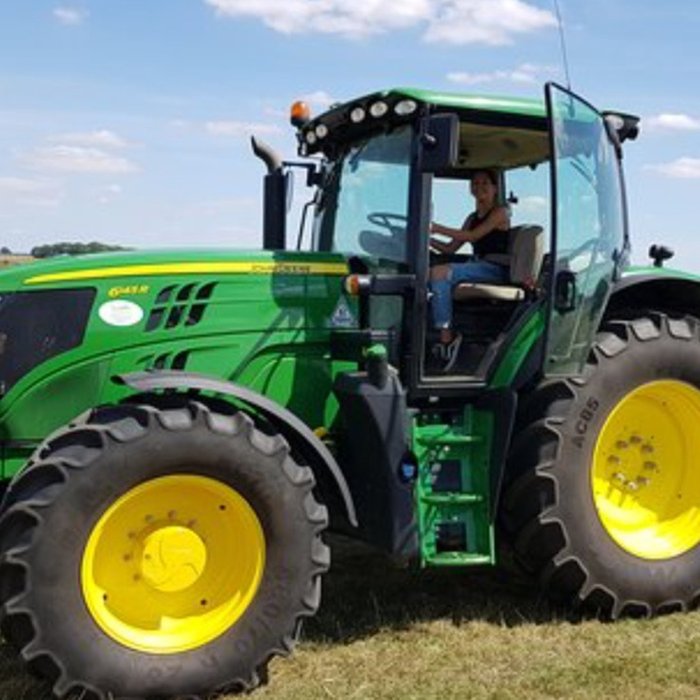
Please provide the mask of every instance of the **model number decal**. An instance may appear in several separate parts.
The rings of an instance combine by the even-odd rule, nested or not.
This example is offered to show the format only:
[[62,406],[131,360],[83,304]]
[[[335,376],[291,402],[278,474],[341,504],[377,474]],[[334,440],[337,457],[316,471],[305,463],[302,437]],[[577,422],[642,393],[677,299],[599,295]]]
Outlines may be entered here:
[[108,296],[111,298],[116,298],[128,295],[140,295],[147,294],[150,289],[150,285],[135,285],[117,286],[113,287],[108,290]]
[[576,434],[573,438],[574,444],[578,447],[582,447],[584,438],[588,430],[590,422],[593,418],[600,404],[598,400],[594,398],[589,398],[586,403],[585,407],[581,410],[577,418],[574,428]]

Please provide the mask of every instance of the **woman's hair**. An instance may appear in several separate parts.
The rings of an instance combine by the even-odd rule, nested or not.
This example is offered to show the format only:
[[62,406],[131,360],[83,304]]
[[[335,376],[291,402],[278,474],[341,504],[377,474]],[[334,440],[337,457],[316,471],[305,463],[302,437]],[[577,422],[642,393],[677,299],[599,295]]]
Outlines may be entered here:
[[472,174],[472,179],[478,174],[485,174],[488,178],[492,185],[498,188],[499,180],[497,172],[495,170],[486,168],[475,170]]

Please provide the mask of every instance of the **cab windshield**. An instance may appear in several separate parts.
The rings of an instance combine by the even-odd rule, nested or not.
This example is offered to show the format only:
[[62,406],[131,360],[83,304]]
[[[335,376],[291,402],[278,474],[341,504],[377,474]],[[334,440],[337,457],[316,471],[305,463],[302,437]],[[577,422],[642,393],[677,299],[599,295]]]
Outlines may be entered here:
[[406,261],[406,235],[412,130],[411,126],[404,126],[388,133],[383,133],[351,145],[338,160],[327,163],[323,183],[314,216],[314,250],[338,252],[348,255],[369,256],[399,262]]

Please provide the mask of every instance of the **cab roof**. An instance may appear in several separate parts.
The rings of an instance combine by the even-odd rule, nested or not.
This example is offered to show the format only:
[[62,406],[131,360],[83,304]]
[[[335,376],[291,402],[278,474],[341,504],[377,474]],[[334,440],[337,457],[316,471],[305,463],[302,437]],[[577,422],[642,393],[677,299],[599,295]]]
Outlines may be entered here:
[[[432,91],[408,87],[398,87],[375,92],[337,104],[302,125],[299,130],[300,155],[306,155],[321,152],[331,155],[336,145],[352,140],[374,131],[379,131],[415,120],[418,114],[429,112],[455,111],[460,113],[460,120],[466,122],[546,130],[546,108],[543,100],[522,98],[464,94]],[[373,108],[384,103],[383,111],[374,113]]]
[[432,91],[415,88],[400,87],[392,89],[384,93],[376,93],[377,97],[383,94],[393,94],[440,108],[496,112],[542,118],[546,118],[546,108],[543,100],[538,99],[485,95],[473,95],[456,93]]
[[[547,110],[544,98],[529,98],[486,95],[475,95],[434,91],[410,87],[398,87],[371,93],[336,105],[300,126],[298,133],[300,156],[321,152],[332,157],[339,145],[365,135],[412,121],[421,113],[450,111],[459,113],[460,122],[537,131],[546,131],[548,127]],[[602,112],[605,117],[611,116],[621,141],[635,138],[638,132],[639,118],[624,112]],[[379,110],[375,112],[372,108],[378,106]]]

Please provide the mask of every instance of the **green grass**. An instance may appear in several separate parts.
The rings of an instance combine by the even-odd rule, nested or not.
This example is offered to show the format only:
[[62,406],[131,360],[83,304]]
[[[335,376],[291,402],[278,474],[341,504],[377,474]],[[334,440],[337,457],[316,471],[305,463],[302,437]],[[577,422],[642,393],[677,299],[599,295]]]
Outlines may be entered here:
[[[543,600],[527,582],[507,580],[497,572],[407,571],[393,568],[384,558],[345,545],[326,581],[322,611],[308,623],[296,654],[289,660],[277,659],[270,665],[269,682],[252,696],[253,700],[450,699],[533,700],[562,698],[587,699],[679,700],[700,698],[700,613],[663,617],[652,621],[627,620],[612,624],[578,617]],[[48,700],[44,686],[28,677],[8,649],[0,650],[0,700]]]

